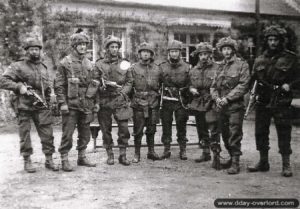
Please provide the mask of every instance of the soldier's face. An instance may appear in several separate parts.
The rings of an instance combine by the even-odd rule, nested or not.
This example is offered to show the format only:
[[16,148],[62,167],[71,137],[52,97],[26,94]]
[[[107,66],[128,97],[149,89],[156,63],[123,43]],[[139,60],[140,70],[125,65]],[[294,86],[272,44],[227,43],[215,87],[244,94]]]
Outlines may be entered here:
[[230,59],[233,55],[233,49],[232,48],[228,46],[224,46],[221,51],[223,56],[224,56],[225,59]]
[[179,59],[180,55],[180,50],[170,50],[169,53],[170,58],[175,59]]
[[28,50],[29,57],[33,60],[37,60],[40,59],[40,48],[38,47],[29,47]]
[[268,45],[269,49],[274,50],[276,50],[277,49],[279,45],[279,41],[278,37],[274,36],[269,36],[267,40]]
[[76,50],[78,53],[79,54],[85,54],[87,51],[87,44],[85,43],[81,43],[76,46]]
[[141,59],[144,61],[148,61],[151,57],[151,52],[147,50],[143,50],[139,53],[141,54]]
[[119,45],[116,43],[112,43],[108,46],[108,50],[112,57],[113,56],[114,57],[118,55],[119,49]]
[[204,63],[208,61],[210,57],[210,53],[206,52],[200,52],[198,56],[199,56],[199,57],[200,62],[203,62]]

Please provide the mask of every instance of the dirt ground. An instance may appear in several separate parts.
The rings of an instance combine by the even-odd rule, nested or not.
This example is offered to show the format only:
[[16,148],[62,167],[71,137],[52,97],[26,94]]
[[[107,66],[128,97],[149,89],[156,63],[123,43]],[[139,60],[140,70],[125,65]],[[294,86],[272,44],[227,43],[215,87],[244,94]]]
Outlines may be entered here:
[[[68,173],[61,171],[55,173],[44,169],[44,157],[41,151],[41,146],[35,130],[32,135],[35,153],[32,157],[34,164],[38,169],[38,173],[30,174],[24,172],[22,159],[18,153],[19,145],[19,140],[16,126],[2,127],[0,138],[1,143],[0,150],[0,209],[53,209],[80,209],[84,208],[93,209],[99,209],[106,208],[110,209],[121,208],[143,209],[152,208],[159,209],[170,208],[175,209],[214,208],[214,199],[219,198],[300,198],[300,127],[293,129],[292,147],[294,152],[291,159],[294,176],[290,178],[284,178],[280,176],[281,166],[281,158],[278,152],[276,132],[273,125],[271,129],[271,145],[270,158],[271,168],[270,172],[252,174],[246,172],[246,165],[258,160],[258,154],[255,149],[253,121],[244,121],[244,137],[242,145],[243,153],[241,160],[241,171],[239,175],[230,176],[224,171],[216,171],[210,168],[211,162],[200,164],[193,162],[200,154],[200,149],[195,145],[187,147],[188,161],[181,161],[178,157],[178,146],[173,146],[171,159],[154,162],[146,159],[147,148],[142,148],[142,158],[141,163],[126,167],[119,164],[115,161],[115,165],[109,166],[105,164],[106,154],[103,149],[98,149],[95,153],[91,142],[88,148],[88,157],[98,164],[96,168],[76,167],[77,153],[74,146],[70,154],[70,159],[76,170],[75,172]],[[196,142],[196,127],[188,126],[188,136],[191,142]],[[55,143],[58,148],[61,134],[60,127],[55,127]],[[159,127],[155,142],[160,143],[161,130]],[[129,147],[128,158],[132,160],[134,149]],[[60,164],[59,154],[55,153],[55,161]],[[157,153],[162,153],[163,147],[156,147]],[[114,148],[116,159],[118,155],[118,150]],[[222,156],[228,156],[227,152],[223,151]],[[76,137],[74,137],[74,145],[76,145]],[[100,138],[96,143],[101,144]],[[130,143],[134,143],[131,138]]]

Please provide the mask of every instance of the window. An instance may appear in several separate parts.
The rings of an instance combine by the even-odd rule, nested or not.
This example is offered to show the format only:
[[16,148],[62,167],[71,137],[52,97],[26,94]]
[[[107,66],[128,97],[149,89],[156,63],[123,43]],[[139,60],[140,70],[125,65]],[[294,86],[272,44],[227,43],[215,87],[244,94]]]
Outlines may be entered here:
[[200,43],[201,42],[210,42],[210,34],[208,33],[190,33],[192,34],[184,33],[174,33],[174,39],[182,42],[183,44],[182,57],[185,61],[191,63],[189,64],[195,65],[194,61],[197,60],[189,55],[196,49],[196,45]]
[[95,39],[94,28],[92,27],[83,26],[85,27],[81,27],[75,28],[75,31],[73,32],[82,32],[88,35],[90,39],[90,42],[87,47],[87,55],[89,59],[93,62],[95,62],[97,58],[96,55],[96,48]]
[[126,32],[125,28],[120,28],[108,27],[106,28],[105,29],[105,39],[108,35],[112,35],[117,37],[120,38],[120,39],[122,43],[120,50],[121,53],[123,57],[124,57],[126,49],[126,41],[125,32]]

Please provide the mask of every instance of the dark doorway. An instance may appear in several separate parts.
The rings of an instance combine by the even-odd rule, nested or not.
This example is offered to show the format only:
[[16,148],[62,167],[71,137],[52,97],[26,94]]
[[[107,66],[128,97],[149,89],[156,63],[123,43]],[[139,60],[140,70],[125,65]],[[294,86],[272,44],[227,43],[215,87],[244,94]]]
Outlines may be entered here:
[[191,56],[192,52],[196,50],[196,47],[194,46],[189,46],[189,64],[193,67],[197,64],[198,60],[198,56]]

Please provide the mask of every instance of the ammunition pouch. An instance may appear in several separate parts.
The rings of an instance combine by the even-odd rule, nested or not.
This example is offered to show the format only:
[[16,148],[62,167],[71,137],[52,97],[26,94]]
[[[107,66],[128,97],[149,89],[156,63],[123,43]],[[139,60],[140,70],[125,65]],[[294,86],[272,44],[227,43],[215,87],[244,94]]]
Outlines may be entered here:
[[96,80],[92,80],[89,84],[86,92],[86,96],[87,98],[91,98],[95,97],[96,94],[98,90],[98,88],[100,84],[100,82]]

